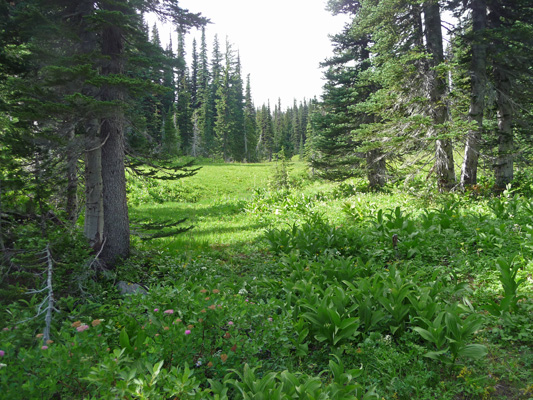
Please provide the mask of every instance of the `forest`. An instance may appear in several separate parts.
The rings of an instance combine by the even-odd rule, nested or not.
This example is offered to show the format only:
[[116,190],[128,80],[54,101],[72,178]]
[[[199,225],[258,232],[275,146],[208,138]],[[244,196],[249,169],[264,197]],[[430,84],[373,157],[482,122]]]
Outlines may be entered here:
[[[527,0],[326,0],[326,12],[348,18],[343,30],[331,36],[332,54],[320,64],[325,81],[320,97],[254,105],[252,78],[243,72],[238,44],[220,41],[208,10],[186,10],[175,0],[5,0],[0,5],[0,399],[485,399],[533,399],[533,4]],[[173,27],[170,42],[162,37],[153,19]],[[194,30],[200,39],[186,40]]]

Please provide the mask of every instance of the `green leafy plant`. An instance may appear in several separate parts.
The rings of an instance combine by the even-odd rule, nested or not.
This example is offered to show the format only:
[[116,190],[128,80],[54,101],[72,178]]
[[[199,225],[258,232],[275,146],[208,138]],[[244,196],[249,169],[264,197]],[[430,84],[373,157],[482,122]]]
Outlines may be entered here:
[[446,310],[440,311],[433,321],[423,318],[417,318],[426,325],[426,329],[418,326],[413,328],[421,337],[435,346],[436,350],[427,352],[424,356],[446,363],[454,363],[458,357],[465,357],[475,359],[484,357],[487,353],[487,349],[484,345],[467,343],[475,332],[482,326],[483,322],[477,314],[471,314],[464,318],[460,308],[449,306]]
[[520,264],[514,260],[510,261],[504,258],[500,258],[496,260],[496,267],[499,273],[499,279],[504,290],[504,295],[500,302],[490,301],[490,303],[484,307],[485,309],[495,316],[501,316],[507,312],[516,311],[518,306],[518,302],[523,296],[518,295],[518,288],[527,281],[525,278],[517,279],[517,275],[520,269]]
[[361,374],[361,370],[354,369],[346,370],[342,362],[337,358],[337,362],[329,360],[329,371],[323,371],[330,374],[331,378],[330,382],[326,384],[318,377],[314,377],[299,373],[292,373],[286,370],[281,372],[270,372],[258,378],[257,369],[245,364],[242,372],[234,370],[224,378],[223,382],[209,380],[214,398],[224,400],[231,398],[236,399],[262,399],[285,400],[296,398],[306,400],[318,399],[357,400],[375,400],[380,399],[373,388],[366,388],[354,381]]
[[332,346],[336,346],[343,342],[350,341],[360,334],[358,330],[359,326],[358,318],[351,316],[357,307],[344,290],[339,287],[332,287],[325,290],[322,300],[316,299],[310,301],[302,298],[301,307],[309,311],[302,314],[302,317],[310,323],[310,331],[314,334],[314,338],[320,342],[326,342]]

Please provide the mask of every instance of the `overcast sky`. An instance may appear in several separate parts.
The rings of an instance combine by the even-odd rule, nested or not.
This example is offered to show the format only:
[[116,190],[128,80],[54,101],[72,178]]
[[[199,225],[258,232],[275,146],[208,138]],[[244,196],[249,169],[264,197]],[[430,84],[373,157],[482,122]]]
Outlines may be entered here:
[[[299,102],[305,98],[320,97],[323,81],[319,63],[332,55],[332,48],[328,35],[340,32],[346,20],[343,16],[334,17],[324,8],[327,0],[180,0],[179,6],[193,12],[200,12],[213,22],[206,29],[209,53],[211,53],[213,36],[217,33],[221,44],[221,51],[224,51],[226,36],[240,54],[244,80],[250,73],[252,93],[256,107],[260,106],[270,100],[272,107],[280,97],[283,109],[292,104],[295,97]],[[193,31],[188,35],[187,48],[189,55],[192,51],[191,41],[193,36],[197,37],[198,47],[200,35]],[[167,42],[169,35],[162,27],[160,34],[163,43]],[[175,34],[172,40],[175,46]]]

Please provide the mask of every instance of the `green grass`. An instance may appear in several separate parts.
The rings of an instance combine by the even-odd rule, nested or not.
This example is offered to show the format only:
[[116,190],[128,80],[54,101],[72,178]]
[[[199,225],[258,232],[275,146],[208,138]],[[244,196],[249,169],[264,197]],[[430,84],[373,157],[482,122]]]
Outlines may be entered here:
[[[379,209],[392,210],[399,207],[417,223],[425,211],[444,209],[450,204],[458,205],[457,215],[450,213],[452,231],[435,236],[433,231],[427,231],[428,240],[417,244],[423,251],[402,261],[396,260],[397,267],[429,277],[435,269],[471,282],[470,301],[481,305],[487,298],[501,296],[501,287],[494,265],[496,257],[519,253],[523,258],[522,277],[530,276],[533,269],[530,243],[526,249],[520,242],[526,236],[505,234],[497,229],[511,229],[512,221],[495,218],[486,199],[470,200],[466,196],[454,195],[443,197],[430,192],[420,196],[416,188],[406,192],[394,189],[388,193],[372,193],[357,191],[358,182],[354,181],[343,187],[336,184],[305,180],[303,186],[277,197],[273,194],[261,193],[257,188],[266,187],[273,168],[265,164],[247,165],[206,165],[195,178],[205,189],[203,198],[197,203],[168,203],[158,206],[142,206],[135,209],[135,214],[148,218],[186,217],[196,227],[184,235],[173,239],[162,239],[150,245],[172,254],[182,254],[187,250],[191,256],[211,257],[231,267],[245,279],[254,279],[267,271],[277,277],[276,261],[283,252],[271,252],[273,248],[265,240],[265,232],[277,230],[289,232],[292,226],[301,226],[310,215],[317,214],[339,230],[359,224],[368,226],[368,221],[374,217]],[[528,398],[533,374],[525,371],[531,366],[532,353],[528,346],[533,336],[530,322],[522,327],[522,336],[518,335],[520,317],[516,315],[517,321],[510,323],[508,334],[486,328],[478,340],[489,347],[489,357],[477,362],[463,364],[444,373],[427,364],[416,344],[419,339],[415,334],[384,347],[373,341],[358,345],[362,352],[368,351],[366,358],[355,353],[354,364],[368,364],[362,382],[368,385],[376,385],[387,398]],[[385,264],[389,263],[391,252],[387,243],[374,243],[377,245],[357,252],[369,258],[376,255]],[[517,354],[504,338],[506,334],[515,343],[523,343]],[[533,285],[529,277],[521,293],[531,294]],[[301,177],[304,170],[303,164],[296,163],[293,174]],[[347,207],[359,211],[362,220],[354,220]],[[522,310],[525,319],[531,316],[531,301]],[[431,240],[444,240],[439,245]],[[477,235],[483,242],[471,238]],[[363,244],[369,245],[374,238]],[[403,239],[401,230],[397,233]]]
[[[271,216],[259,216],[247,213],[244,209],[247,200],[253,197],[256,192],[268,186],[273,169],[273,164],[211,164],[203,164],[197,174],[183,182],[158,182],[159,185],[170,187],[174,185],[182,187],[184,192],[201,192],[196,202],[166,202],[162,204],[140,204],[130,209],[132,218],[147,221],[154,221],[187,219],[183,226],[194,226],[192,230],[180,236],[155,240],[140,248],[156,248],[173,254],[187,250],[196,250],[203,251],[210,246],[233,246],[245,251],[252,249],[272,220]],[[296,177],[305,173],[305,163],[295,162],[290,174]]]
[[[44,354],[35,335],[42,327],[35,320],[14,331],[13,325],[32,313],[39,300],[38,296],[30,306],[12,305],[6,331],[0,331],[0,349],[5,350],[12,369],[0,369],[0,382],[14,399],[35,394],[80,398],[113,396],[167,398],[171,392],[178,398],[237,398],[275,398],[274,392],[281,391],[288,398],[295,398],[294,387],[306,387],[307,394],[316,398],[413,399],[531,399],[533,391],[533,200],[506,192],[501,198],[478,198],[461,193],[442,195],[422,189],[423,182],[412,182],[413,189],[391,187],[384,193],[368,193],[364,182],[357,180],[336,184],[309,179],[303,163],[295,162],[291,173],[293,186],[290,190],[267,190],[274,166],[267,164],[205,164],[196,176],[181,182],[130,182],[131,218],[154,222],[185,219],[194,227],[182,235],[146,241],[134,239],[135,255],[116,270],[113,280],[141,281],[151,288],[148,296],[119,297],[111,286],[103,284],[88,303],[64,298],[58,306],[67,311],[58,318],[53,335],[56,340]],[[90,327],[80,335],[70,326],[77,319]],[[154,367],[162,367],[162,377],[154,380]],[[90,325],[95,318],[103,320],[99,326]]]

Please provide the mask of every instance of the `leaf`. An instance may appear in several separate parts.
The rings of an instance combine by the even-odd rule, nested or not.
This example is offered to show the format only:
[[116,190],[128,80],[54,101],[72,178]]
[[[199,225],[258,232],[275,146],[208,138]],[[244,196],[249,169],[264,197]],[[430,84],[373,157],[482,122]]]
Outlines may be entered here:
[[474,359],[478,359],[483,357],[487,355],[488,351],[486,347],[486,346],[478,344],[472,344],[468,345],[463,348],[458,352],[460,356],[468,357]]
[[457,316],[451,312],[447,312],[445,316],[445,321],[448,331],[448,332],[452,334],[454,339],[460,339],[461,336],[460,333],[458,325]]
[[433,334],[427,330],[419,327],[416,327],[412,329],[417,332],[426,340],[432,343],[436,343],[436,340]]
[[159,374],[164,363],[164,361],[162,360],[154,365],[152,372],[152,379],[155,379]]
[[440,351],[435,351],[427,352],[424,356],[429,358],[441,361],[445,361],[446,359],[447,358],[443,356],[448,352],[448,348],[447,348]]
[[347,328],[351,328],[354,326],[358,327],[358,319],[356,318],[346,318],[348,319],[344,319],[339,326],[339,329],[343,330]]
[[123,328],[119,336],[119,343],[122,348],[125,348],[129,350],[132,350],[131,343],[130,345],[129,337],[125,329]]
[[135,337],[135,341],[134,345],[137,349],[141,349],[142,344],[143,345],[146,338],[146,334],[144,330],[140,330],[141,331],[138,331],[136,339]]
[[360,332],[357,331],[358,325],[358,324],[355,325],[350,327],[343,330],[340,334],[335,336],[333,341],[333,345],[336,345],[340,340],[357,336]]

